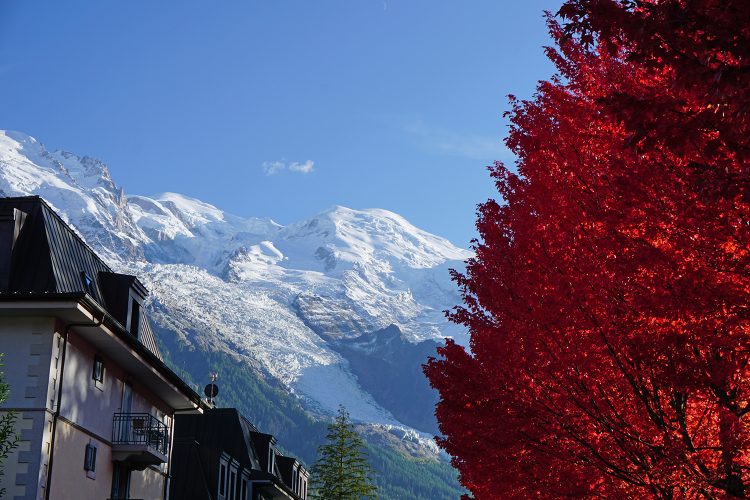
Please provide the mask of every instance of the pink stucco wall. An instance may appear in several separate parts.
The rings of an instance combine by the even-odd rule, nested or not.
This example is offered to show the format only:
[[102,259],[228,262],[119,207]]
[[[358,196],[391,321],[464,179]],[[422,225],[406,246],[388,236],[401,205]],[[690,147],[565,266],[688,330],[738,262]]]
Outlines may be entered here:
[[112,432],[112,416],[116,413],[122,411],[122,403],[124,383],[128,381],[133,389],[132,413],[152,413],[155,408],[164,413],[169,413],[168,407],[152,394],[147,387],[139,383],[137,377],[124,373],[112,360],[101,354],[105,367],[103,384],[96,384],[92,377],[94,358],[98,352],[75,333],[71,333],[67,349],[61,414],[73,422],[86,428],[97,434],[109,438]]
[[[112,437],[113,415],[123,411],[122,405],[125,380],[129,383],[133,390],[131,413],[155,413],[156,409],[166,414],[170,410],[132,375],[126,373],[110,359],[100,353],[105,366],[103,383],[94,382],[92,374],[96,350],[79,336],[71,332],[67,349],[60,420],[54,449],[55,453],[52,483],[52,492],[60,499],[71,498],[71,492],[82,492],[81,498],[108,498],[110,494],[113,467],[109,442]],[[149,467],[143,471],[131,471],[131,497],[147,499],[163,498],[165,475],[158,470]],[[88,477],[83,467],[86,444],[94,440],[98,447],[95,479]]]
[[[113,468],[110,445],[97,440],[66,422],[62,421],[58,425],[55,452],[55,462],[52,481],[51,500],[85,499],[104,499],[110,497]],[[162,499],[164,494],[165,476],[158,471],[151,468],[140,471],[131,471],[130,497],[148,500]],[[90,443],[97,445],[96,474],[87,473],[83,468],[85,448]]]
[[[53,473],[51,484],[50,498],[54,500],[68,500],[73,498],[86,499],[105,499],[110,497],[112,472],[111,452],[109,447],[102,442],[92,438],[64,421],[60,421],[57,428]],[[89,478],[83,466],[86,445],[92,441],[97,447],[96,469],[94,478]]]

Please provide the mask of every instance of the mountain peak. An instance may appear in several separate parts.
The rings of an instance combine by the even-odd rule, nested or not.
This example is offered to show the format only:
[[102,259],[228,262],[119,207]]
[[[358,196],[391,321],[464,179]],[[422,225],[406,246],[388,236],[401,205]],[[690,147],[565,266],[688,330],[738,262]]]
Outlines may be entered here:
[[18,131],[8,130],[0,130],[0,136],[4,136],[22,144],[25,143],[38,143],[38,141],[33,137],[27,134]]
[[403,217],[389,210],[377,208],[357,209],[336,205],[309,219],[286,226],[282,232],[285,239],[292,242],[297,241],[318,249],[316,253],[321,253],[320,248],[325,248],[327,253],[336,254],[337,260],[355,262],[372,257],[400,263],[412,268],[429,268],[449,260],[465,260],[471,256],[470,252],[455,246],[448,240],[419,229]]
[[334,205],[319,213],[318,216],[342,216],[346,217],[357,216],[366,216],[404,219],[396,213],[383,208],[374,208],[356,209],[341,205]]
[[0,149],[8,151],[20,156],[29,156],[36,158],[45,153],[46,151],[43,145],[35,138],[21,132],[6,130],[0,130]]
[[182,194],[171,192],[165,192],[151,197],[152,199],[169,206],[187,216],[195,221],[207,222],[216,221],[221,221],[225,219],[225,213],[214,205]]

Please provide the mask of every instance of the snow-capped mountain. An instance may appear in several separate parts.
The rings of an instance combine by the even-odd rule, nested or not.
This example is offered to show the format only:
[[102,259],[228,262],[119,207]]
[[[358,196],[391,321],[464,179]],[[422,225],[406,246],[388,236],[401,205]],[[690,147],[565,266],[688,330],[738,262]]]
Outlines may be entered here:
[[[329,414],[343,403],[357,421],[406,428],[387,406],[359,383],[346,356],[359,345],[373,345],[375,332],[402,332],[404,338],[413,343],[450,336],[463,339],[463,330],[447,322],[441,312],[460,302],[457,291],[449,280],[448,268],[460,268],[471,253],[416,227],[397,214],[381,209],[357,210],[336,206],[304,221],[283,227],[269,219],[235,217],[209,204],[173,192],[154,196],[127,195],[112,179],[104,162],[64,151],[49,152],[36,139],[17,132],[0,132],[0,196],[41,195],[70,223],[92,247],[115,268],[139,275],[152,293],[152,317],[159,331],[175,336],[189,348],[225,352],[279,380],[312,410]],[[356,365],[362,369],[365,350]],[[354,342],[360,336],[368,342]]]

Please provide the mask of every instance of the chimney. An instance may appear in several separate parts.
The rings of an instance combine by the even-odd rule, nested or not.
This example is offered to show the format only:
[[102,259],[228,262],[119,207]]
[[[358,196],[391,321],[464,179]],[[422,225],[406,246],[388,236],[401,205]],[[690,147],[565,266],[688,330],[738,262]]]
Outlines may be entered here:
[[11,266],[11,260],[13,249],[26,217],[26,213],[14,208],[0,209],[0,293],[9,291]]

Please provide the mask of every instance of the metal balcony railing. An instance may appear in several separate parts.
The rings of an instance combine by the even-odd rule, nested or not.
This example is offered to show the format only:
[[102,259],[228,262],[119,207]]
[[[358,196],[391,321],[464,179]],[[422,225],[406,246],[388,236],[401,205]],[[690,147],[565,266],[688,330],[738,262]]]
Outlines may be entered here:
[[146,445],[155,449],[166,456],[169,442],[168,429],[166,425],[153,416],[147,413],[115,413],[113,419],[113,427],[112,444],[115,445],[121,444],[126,445]]

